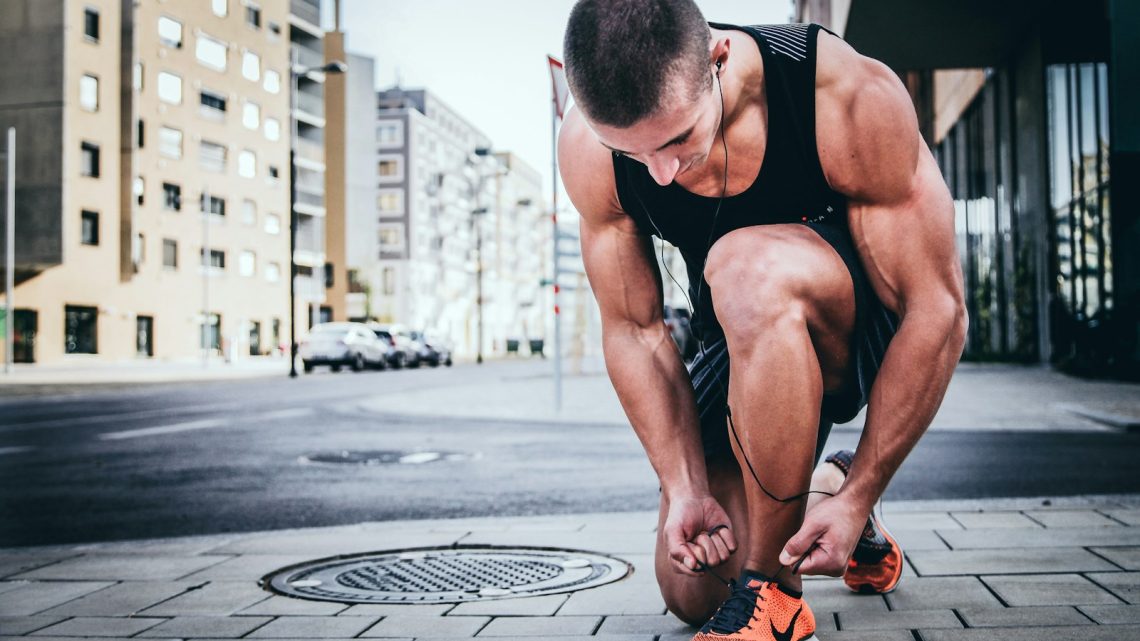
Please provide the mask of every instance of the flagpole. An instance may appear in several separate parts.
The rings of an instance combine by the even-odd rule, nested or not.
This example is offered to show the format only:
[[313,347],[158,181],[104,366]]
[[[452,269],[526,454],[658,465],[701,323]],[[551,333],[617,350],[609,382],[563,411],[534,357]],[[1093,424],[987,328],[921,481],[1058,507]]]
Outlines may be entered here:
[[558,115],[558,98],[556,92],[552,98],[552,200],[553,208],[551,217],[552,225],[553,296],[555,351],[554,357],[555,405],[556,411],[560,413],[562,409],[562,350],[560,308],[559,302],[560,284],[560,273],[558,243],[560,234],[557,220],[558,206],[557,128]]

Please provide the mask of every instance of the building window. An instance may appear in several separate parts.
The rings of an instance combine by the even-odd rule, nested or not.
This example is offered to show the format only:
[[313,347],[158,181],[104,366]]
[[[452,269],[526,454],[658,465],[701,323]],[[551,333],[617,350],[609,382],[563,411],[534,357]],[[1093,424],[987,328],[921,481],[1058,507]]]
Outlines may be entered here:
[[212,271],[224,271],[225,267],[225,253],[222,249],[209,249],[209,258],[207,263],[205,249],[200,252],[201,263],[202,267],[207,267]]
[[98,42],[100,37],[100,15],[97,9],[88,6],[84,11],[84,34],[87,39],[93,42]]
[[246,250],[241,252],[239,255],[239,274],[244,277],[253,277],[256,273],[256,257],[254,252]]
[[260,108],[256,103],[250,102],[244,102],[243,107],[242,120],[244,126],[248,129],[255,130],[259,128],[260,124]]
[[249,226],[254,226],[256,223],[256,203],[252,200],[248,199],[244,199],[242,203],[241,220],[242,224]]
[[388,224],[386,225],[381,225],[379,231],[379,240],[382,251],[392,251],[402,249],[404,244],[404,226],[401,224]]
[[264,231],[269,234],[275,235],[280,233],[281,229],[281,225],[280,216],[276,214],[270,213],[266,215],[264,225]]
[[181,130],[163,126],[159,129],[159,153],[164,156],[175,159],[181,159],[183,154],[183,134]]
[[169,47],[178,48],[182,48],[182,23],[165,16],[161,16],[158,20],[158,33],[160,43]]
[[249,150],[243,150],[239,153],[238,162],[238,173],[240,177],[253,178],[256,174],[256,156],[254,152]]
[[87,142],[81,142],[80,172],[82,176],[89,177],[99,177],[100,173],[100,148],[98,144]]
[[133,181],[133,193],[135,197],[137,205],[141,206],[144,204],[145,196],[145,182],[142,176],[136,176]]
[[97,326],[98,308],[92,307],[66,305],[65,310],[65,354],[97,354]]
[[269,262],[265,268],[265,277],[268,282],[279,282],[281,270],[279,264],[275,262]]
[[205,322],[200,324],[200,335],[201,341],[200,346],[204,349],[216,351],[220,351],[221,347],[220,314],[211,313],[206,316]]
[[204,89],[200,91],[200,114],[210,119],[219,120],[223,119],[227,108],[227,99],[224,95],[208,90]]
[[141,118],[136,121],[136,149],[142,149],[145,145],[145,129],[144,122]]
[[89,112],[96,112],[99,108],[99,81],[97,77],[89,74],[84,74],[80,79],[80,89],[79,104],[82,109]]
[[179,185],[163,182],[163,193],[164,199],[163,208],[170,211],[181,211],[181,188]]
[[390,216],[398,216],[403,214],[404,207],[403,202],[403,190],[381,190],[377,199],[377,206],[381,215]]
[[99,245],[99,216],[98,212],[87,210],[81,211],[81,244],[95,246]]
[[201,201],[201,212],[224,217],[226,212],[226,202],[224,198],[207,194],[203,194]]
[[397,157],[391,157],[379,160],[377,166],[377,172],[378,176],[389,181],[393,179],[402,179],[402,167],[401,158]]
[[181,104],[182,100],[182,77],[168,72],[160,72],[158,75],[158,91],[159,99],[170,104]]
[[276,181],[279,177],[279,171],[277,166],[273,165],[268,165],[268,176],[272,181]]
[[172,239],[163,239],[163,267],[167,269],[176,270],[178,266],[178,245],[176,240]]
[[144,80],[145,76],[144,69],[144,64],[142,61],[135,63],[133,70],[133,90],[140,92],[144,89]]
[[278,141],[280,138],[280,122],[276,119],[267,117],[264,122],[264,134],[268,141]]
[[250,51],[243,51],[242,74],[246,79],[256,82],[260,79],[260,59],[258,55]]
[[200,142],[199,153],[199,164],[204,169],[216,172],[224,172],[226,167],[226,159],[227,151],[226,146],[204,140]]
[[395,270],[391,267],[384,267],[382,271],[382,290],[384,295],[391,296],[395,294]]
[[136,355],[142,357],[152,357],[154,353],[153,348],[153,332],[154,320],[152,316],[136,316]]
[[380,147],[390,148],[395,147],[401,147],[403,144],[403,123],[399,121],[387,121],[380,124],[377,129],[377,142]]
[[281,31],[280,24],[274,21],[268,21],[267,25],[270,32],[275,35],[280,35]]
[[228,0],[211,0],[211,7],[214,14],[219,17],[226,17],[228,13]]
[[246,24],[256,29],[261,27],[261,10],[258,6],[250,4],[246,6]]
[[198,36],[196,47],[196,58],[200,63],[209,68],[219,71],[225,71],[227,64],[227,48],[226,44],[209,36],[203,34]]
[[138,268],[145,260],[145,236],[138,232],[134,237],[131,249],[132,249],[132,260],[136,273],[138,272]]
[[281,76],[276,70],[266,70],[264,76],[263,88],[268,92],[272,94],[277,94],[280,90],[280,86]]

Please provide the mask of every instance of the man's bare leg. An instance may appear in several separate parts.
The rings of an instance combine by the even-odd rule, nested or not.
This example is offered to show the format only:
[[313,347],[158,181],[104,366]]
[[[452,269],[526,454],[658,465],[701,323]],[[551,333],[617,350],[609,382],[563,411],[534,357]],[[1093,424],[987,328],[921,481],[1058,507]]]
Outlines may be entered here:
[[734,450],[741,467],[750,526],[744,549],[743,567],[761,573],[795,590],[802,589],[802,580],[778,562],[779,553],[801,525],[807,504],[806,497],[784,502],[773,499],[799,496],[809,489],[818,432],[820,406],[824,390],[840,386],[848,357],[848,342],[854,322],[854,294],[849,274],[841,258],[818,234],[803,225],[782,225],[746,228],[729,233],[714,245],[705,271],[717,316],[724,330],[731,359],[729,392]]

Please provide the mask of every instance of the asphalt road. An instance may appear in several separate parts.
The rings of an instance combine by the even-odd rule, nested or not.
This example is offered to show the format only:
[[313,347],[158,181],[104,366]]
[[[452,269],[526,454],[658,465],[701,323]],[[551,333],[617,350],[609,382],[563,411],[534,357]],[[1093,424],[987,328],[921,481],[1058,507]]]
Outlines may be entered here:
[[[147,386],[0,399],[0,546],[100,541],[343,524],[392,519],[642,510],[656,508],[658,494],[654,475],[629,427],[431,418],[378,414],[360,409],[360,401],[427,387],[445,389],[489,372],[467,365],[449,369],[327,374],[297,378]],[[945,432],[929,432],[901,469],[887,493],[887,499],[931,499],[1140,493],[1140,434],[1092,432]],[[837,427],[828,447],[854,447],[859,433]],[[334,462],[345,454],[366,453],[371,462]]]

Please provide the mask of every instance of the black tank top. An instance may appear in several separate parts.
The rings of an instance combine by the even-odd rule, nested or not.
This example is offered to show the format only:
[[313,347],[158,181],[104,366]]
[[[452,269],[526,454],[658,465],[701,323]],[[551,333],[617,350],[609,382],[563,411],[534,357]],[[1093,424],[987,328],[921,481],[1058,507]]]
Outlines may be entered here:
[[760,170],[752,185],[740,194],[725,198],[713,229],[713,219],[719,197],[707,197],[693,194],[675,182],[663,187],[654,181],[645,165],[616,153],[613,158],[618,199],[623,209],[646,235],[655,235],[677,247],[686,263],[690,286],[690,298],[695,308],[694,330],[707,341],[723,335],[714,315],[707,282],[700,285],[699,301],[697,293],[709,247],[722,236],[735,229],[762,224],[801,223],[836,225],[847,231],[846,198],[830,188],[825,180],[816,147],[815,111],[816,42],[821,26],[804,24],[743,26],[709,23],[715,29],[743,31],[754,38],[762,55],[764,74],[754,81],[766,83],[768,138]]

